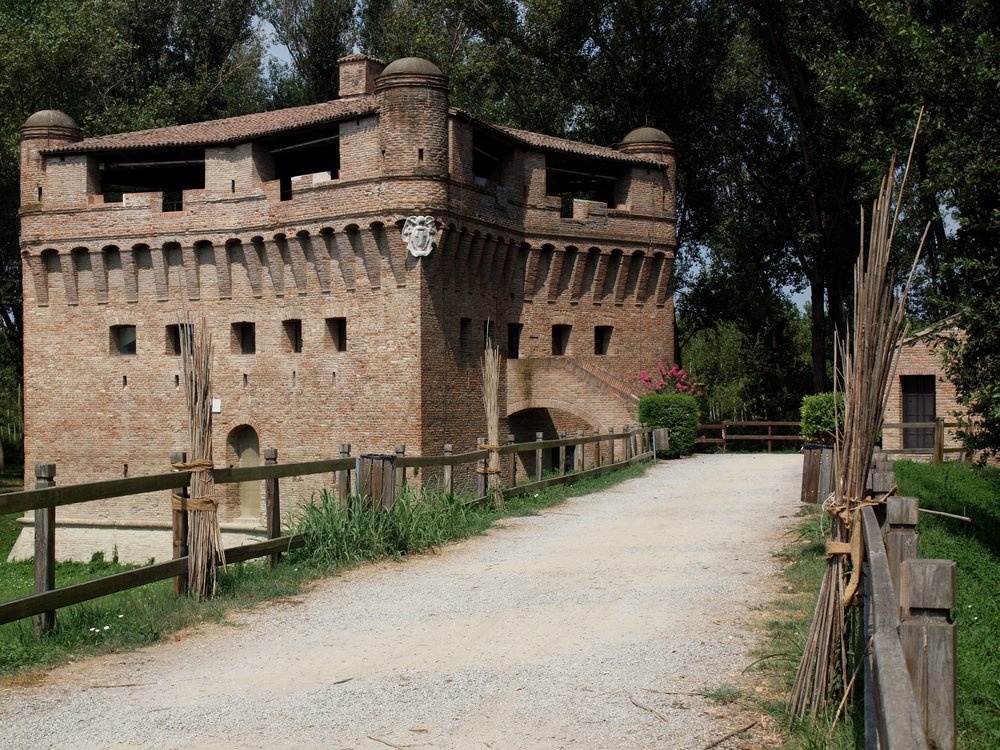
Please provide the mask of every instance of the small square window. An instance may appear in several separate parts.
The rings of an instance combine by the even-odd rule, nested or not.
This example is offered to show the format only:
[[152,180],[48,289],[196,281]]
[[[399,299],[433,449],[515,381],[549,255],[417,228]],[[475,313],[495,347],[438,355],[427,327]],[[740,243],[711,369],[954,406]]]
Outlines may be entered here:
[[164,190],[162,196],[162,212],[176,212],[183,211],[183,190]]
[[232,353],[250,354],[254,354],[256,350],[255,323],[251,322],[238,322],[232,324]]
[[594,355],[607,355],[610,348],[611,339],[613,328],[612,326],[595,326],[594,333],[595,331]]
[[298,319],[283,320],[283,325],[287,341],[286,350],[295,353],[302,353],[302,321]]
[[110,352],[115,355],[126,356],[135,355],[137,352],[137,344],[136,327],[133,325],[117,325],[110,328]]
[[507,355],[508,359],[519,359],[520,341],[523,325],[519,323],[509,323],[507,329]]
[[336,350],[342,352],[347,350],[347,325],[345,317],[326,318],[327,329],[331,340]]
[[193,324],[173,324],[166,326],[166,353],[170,355],[180,356],[182,352],[182,332],[186,332],[188,339],[188,344],[189,350],[193,351]]
[[561,356],[567,354],[571,330],[571,325],[557,324],[552,326],[552,354],[556,356]]

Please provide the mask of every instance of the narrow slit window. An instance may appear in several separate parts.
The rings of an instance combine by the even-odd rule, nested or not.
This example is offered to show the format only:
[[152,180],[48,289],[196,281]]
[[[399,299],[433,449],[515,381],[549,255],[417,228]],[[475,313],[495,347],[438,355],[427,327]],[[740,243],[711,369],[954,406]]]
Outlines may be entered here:
[[283,321],[283,325],[287,341],[286,350],[293,353],[302,353],[302,321],[299,319],[290,319]]
[[571,330],[572,326],[563,324],[557,324],[552,326],[552,354],[556,356],[561,356],[566,354],[568,350]]
[[612,326],[595,326],[594,355],[606,355],[609,353],[613,328]]
[[345,317],[333,317],[326,320],[330,340],[336,351],[347,351],[347,322]]
[[471,318],[464,317],[460,319],[459,342],[459,350],[463,352],[470,351],[472,344],[471,340],[472,332]]
[[519,323],[509,323],[507,329],[507,355],[508,359],[518,359],[519,355],[521,334],[523,329],[523,325]]
[[110,328],[110,352],[115,355],[124,356],[130,356],[137,354],[137,344],[136,327],[133,325],[117,325]]
[[232,324],[232,349],[233,353],[244,354],[254,354],[256,349],[255,322],[238,322]]

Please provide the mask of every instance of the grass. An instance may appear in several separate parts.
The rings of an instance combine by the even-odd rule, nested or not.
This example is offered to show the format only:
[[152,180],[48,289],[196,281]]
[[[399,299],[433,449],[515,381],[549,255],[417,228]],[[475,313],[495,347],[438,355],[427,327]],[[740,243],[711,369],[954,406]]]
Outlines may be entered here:
[[957,562],[957,605],[953,613],[956,629],[957,653],[957,707],[958,747],[964,750],[985,750],[1000,747],[1000,470],[993,467],[978,468],[956,462],[937,465],[899,462],[894,465],[901,494],[919,497],[921,507],[971,517],[972,524],[921,513],[918,526],[920,557],[950,559]]
[[[593,493],[644,473],[646,465],[637,465],[566,485],[557,485],[508,499],[505,514],[485,505],[468,505],[453,497],[432,497],[422,503],[410,493],[402,495],[391,513],[369,513],[355,500],[345,508],[318,498],[316,503],[304,507],[295,524],[310,538],[309,548],[287,555],[272,572],[262,560],[232,566],[219,573],[217,597],[208,603],[174,596],[169,580],[58,610],[56,630],[36,639],[30,620],[0,626],[0,675],[47,667],[83,656],[134,649],[162,640],[189,626],[207,622],[225,622],[228,613],[300,592],[312,581],[383,556],[400,557],[457,539],[481,533],[503,515],[530,515],[573,496]],[[12,519],[0,519],[0,602],[30,593],[33,583],[33,562],[4,563],[16,535],[16,525]],[[118,571],[124,567],[96,556],[90,563],[59,563],[56,575],[58,586]]]
[[800,721],[791,718],[786,709],[786,701],[803,651],[825,567],[825,541],[829,533],[828,518],[817,505],[802,505],[799,512],[800,522],[788,533],[786,546],[775,555],[783,565],[782,595],[764,607],[763,638],[753,654],[755,661],[746,669],[756,677],[754,689],[743,694],[738,700],[746,709],[766,714],[779,744],[773,746],[793,750],[847,750],[855,747],[856,729],[850,716],[843,718],[834,728],[832,719],[835,709],[815,720]]

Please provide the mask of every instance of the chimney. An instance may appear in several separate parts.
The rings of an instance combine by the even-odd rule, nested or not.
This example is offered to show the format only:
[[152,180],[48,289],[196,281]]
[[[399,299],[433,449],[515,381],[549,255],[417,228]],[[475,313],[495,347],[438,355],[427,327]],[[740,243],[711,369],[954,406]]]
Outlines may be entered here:
[[364,54],[351,54],[338,59],[339,71],[339,98],[346,98],[374,94],[375,80],[381,73],[385,66],[384,62]]

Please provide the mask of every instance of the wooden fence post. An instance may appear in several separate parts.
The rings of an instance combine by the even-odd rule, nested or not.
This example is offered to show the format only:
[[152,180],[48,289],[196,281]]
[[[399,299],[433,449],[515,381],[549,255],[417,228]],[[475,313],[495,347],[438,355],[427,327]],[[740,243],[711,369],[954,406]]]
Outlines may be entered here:
[[[518,456],[517,451],[512,451],[508,454],[509,458],[509,463],[508,486],[512,487],[516,486],[516,467]],[[515,440],[514,434],[507,434],[507,441],[508,445],[514,444]]]
[[[337,482],[338,496],[341,505],[346,505],[350,495],[350,488],[351,484],[350,477],[350,469],[338,470]],[[349,458],[351,451],[351,444],[340,444],[340,458]]]
[[[189,516],[187,510],[171,509],[173,548],[173,559],[184,557],[188,554],[188,542]],[[188,591],[188,578],[186,572],[174,577],[173,582],[174,594],[178,596],[186,595]],[[171,465],[186,463],[187,453],[182,451],[171,453]],[[173,490],[171,494],[176,494],[182,498],[189,498],[189,484],[184,487]]]
[[[594,442],[594,448],[595,452],[594,457],[594,467],[597,468],[602,465],[602,459],[600,442],[599,440]],[[595,437],[600,435],[600,429],[595,427],[594,432]]]
[[[559,454],[559,476],[565,476],[566,472],[565,470],[566,458],[566,446],[563,445],[558,448]],[[558,434],[560,440],[566,440],[566,432],[561,430]]]
[[919,499],[915,497],[892,496],[887,499],[886,517],[887,529],[885,535],[886,554],[891,578],[898,606],[903,607],[903,590],[901,582],[901,570],[906,561],[918,557],[918,541],[915,529],[918,522]]
[[609,427],[609,464],[615,464],[615,448],[616,440],[614,436],[616,431],[614,427]]
[[[267,478],[265,482],[265,506],[267,533],[269,539],[274,539],[281,536],[280,505],[280,487],[278,478]],[[264,453],[265,465],[277,465],[277,450],[273,448],[265,448]],[[281,552],[274,552],[269,555],[269,569],[273,569],[281,560]]]
[[[543,450],[540,448],[535,448],[535,477],[536,481],[541,481],[543,476]],[[535,439],[537,443],[543,440],[543,432],[536,432]]]
[[939,464],[943,462],[944,450],[944,417],[936,417],[935,421],[934,444],[934,463]]
[[403,490],[407,485],[406,469],[401,464],[401,459],[405,458],[405,454],[406,448],[405,444],[397,444],[395,447],[396,463],[397,466],[395,479],[397,492]]
[[[34,563],[35,567],[34,592],[39,593],[53,590],[55,586],[55,507],[36,509],[34,513]],[[42,489],[55,486],[56,464],[49,463],[35,465],[36,489]],[[53,609],[35,616],[34,625],[36,636],[54,629],[57,614]]]
[[[451,496],[453,493],[454,484],[453,477],[453,465],[449,463],[443,466],[443,490],[446,496]],[[453,445],[449,443],[444,445],[443,450],[443,455],[447,458],[453,456]]]
[[625,458],[626,463],[631,463],[634,453],[634,447],[633,443],[635,435],[634,428],[633,426],[627,425],[625,429],[626,436],[624,440]]
[[956,707],[956,657],[955,624],[949,621],[950,610],[955,607],[955,586],[956,562],[947,560],[913,559],[905,562],[902,569],[903,606],[904,618],[900,625],[900,639],[918,706],[922,714],[928,745],[939,750],[954,750],[956,739],[955,711]]
[[[583,471],[585,467],[585,444],[581,442],[576,445],[574,452],[574,469],[579,472]],[[577,437],[580,441],[584,436],[584,429],[577,429]]]
[[[486,470],[488,466],[488,460],[485,458],[477,461],[476,488],[477,486],[477,498],[482,498],[486,496],[487,480]],[[477,438],[477,446],[485,445],[487,441],[486,437],[481,436]]]

